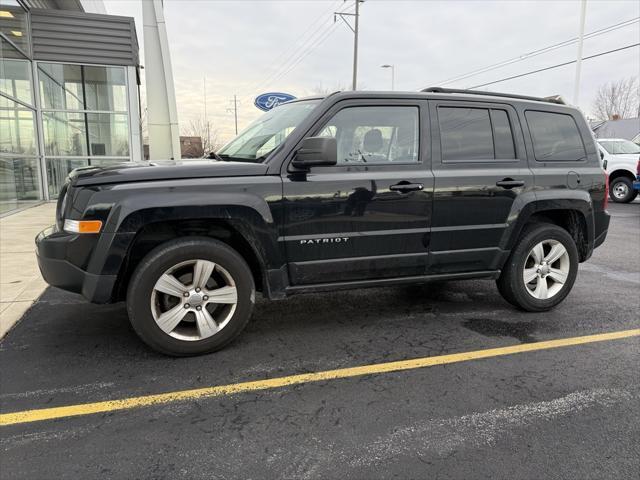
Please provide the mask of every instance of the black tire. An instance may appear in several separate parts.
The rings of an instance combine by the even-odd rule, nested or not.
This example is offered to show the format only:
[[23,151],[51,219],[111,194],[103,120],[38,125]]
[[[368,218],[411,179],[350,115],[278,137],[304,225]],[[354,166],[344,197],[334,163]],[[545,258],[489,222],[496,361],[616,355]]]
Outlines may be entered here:
[[[567,231],[553,224],[545,223],[533,223],[526,227],[504,266],[501,274],[496,283],[501,294],[509,303],[523,310],[533,312],[540,312],[550,310],[564,300],[571,290],[577,275],[579,260],[576,244]],[[565,247],[569,260],[568,274],[559,291],[549,298],[543,299],[535,298],[530,292],[523,278],[524,268],[530,253],[535,246],[544,241],[558,241]]]
[[[154,350],[172,356],[190,356],[213,352],[222,348],[230,342],[243,330],[250,318],[255,301],[255,289],[252,272],[242,257],[234,250],[220,241],[202,237],[187,237],[170,241],[157,247],[144,257],[135,269],[127,290],[127,310],[132,326],[140,338]],[[151,299],[156,282],[164,273],[175,265],[197,259],[208,260],[223,268],[234,280],[237,293],[237,303],[231,317],[222,329],[208,338],[193,340],[185,340],[174,337],[164,332],[157,324],[152,312]]]
[[628,203],[634,200],[638,194],[638,191],[633,188],[633,182],[628,177],[620,176],[610,180],[609,196],[612,201],[618,203]]

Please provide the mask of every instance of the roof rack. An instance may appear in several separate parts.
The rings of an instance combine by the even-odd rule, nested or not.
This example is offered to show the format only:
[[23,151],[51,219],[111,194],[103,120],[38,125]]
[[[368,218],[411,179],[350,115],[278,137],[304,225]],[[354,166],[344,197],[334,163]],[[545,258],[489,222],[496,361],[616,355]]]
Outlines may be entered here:
[[546,97],[536,97],[504,93],[459,89],[453,89],[441,87],[431,87],[421,90],[421,92],[440,93],[451,93],[466,94],[514,98],[535,101],[539,101],[564,105],[566,104],[562,97],[558,95]]

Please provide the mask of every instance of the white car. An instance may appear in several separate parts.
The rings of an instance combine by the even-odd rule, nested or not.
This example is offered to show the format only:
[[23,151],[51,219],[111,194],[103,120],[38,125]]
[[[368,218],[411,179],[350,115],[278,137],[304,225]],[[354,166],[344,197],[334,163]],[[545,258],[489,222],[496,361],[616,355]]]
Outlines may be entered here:
[[597,140],[602,160],[609,177],[609,193],[612,201],[620,203],[627,203],[633,201],[638,194],[638,190],[634,189],[634,184],[640,163],[640,146],[628,140],[622,139],[615,139],[601,138]]

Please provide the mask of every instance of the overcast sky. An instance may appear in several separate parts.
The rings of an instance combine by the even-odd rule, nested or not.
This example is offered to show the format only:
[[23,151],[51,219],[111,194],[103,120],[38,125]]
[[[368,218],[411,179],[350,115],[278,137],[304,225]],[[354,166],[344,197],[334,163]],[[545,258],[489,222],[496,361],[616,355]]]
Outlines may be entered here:
[[[252,103],[256,95],[268,91],[283,91],[298,96],[311,94],[318,90],[348,89],[351,85],[353,33],[339,20],[334,26],[333,15],[334,10],[353,11],[354,0],[259,0],[165,0],[165,10],[181,128],[204,115],[204,79],[206,75],[208,116],[223,141],[234,135],[233,115],[228,112],[234,94],[238,94],[240,130],[261,113]],[[368,90],[388,90],[391,86],[391,72],[379,65],[395,64],[397,90],[411,90],[441,84],[444,80],[574,38],[578,35],[580,1],[492,1],[368,0],[361,5],[360,36],[359,87]],[[583,62],[579,107],[589,114],[598,85],[640,74],[640,49],[636,47]],[[485,89],[538,96],[559,94],[572,101],[575,69],[572,65],[492,85]],[[574,44],[445,86],[465,88],[576,59],[577,45]],[[640,16],[640,2],[633,0],[588,0],[585,34]],[[585,40],[583,57],[640,42],[640,29],[637,23]],[[104,0],[108,13],[135,17],[140,44],[143,40],[141,6],[138,0]]]

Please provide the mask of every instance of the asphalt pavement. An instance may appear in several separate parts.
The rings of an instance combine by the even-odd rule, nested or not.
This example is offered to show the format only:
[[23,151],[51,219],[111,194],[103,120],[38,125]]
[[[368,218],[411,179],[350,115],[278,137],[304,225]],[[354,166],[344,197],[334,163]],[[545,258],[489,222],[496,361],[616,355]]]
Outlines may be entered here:
[[[640,479],[640,337],[634,337],[506,355],[389,373],[379,373],[156,405],[0,427],[0,479],[177,478],[264,478],[375,479],[379,478],[514,479]],[[101,306],[88,304],[80,297],[50,288],[0,344],[0,405],[2,413],[90,403],[394,361],[489,349],[640,328],[640,202],[627,205],[610,205],[612,220],[607,240],[581,268],[571,295],[552,312],[536,314],[518,312],[501,299],[492,281],[465,281],[297,296],[281,302],[258,301],[251,323],[239,339],[221,352],[196,358],[176,359],[155,354],[139,341],[129,325],[123,304]]]

